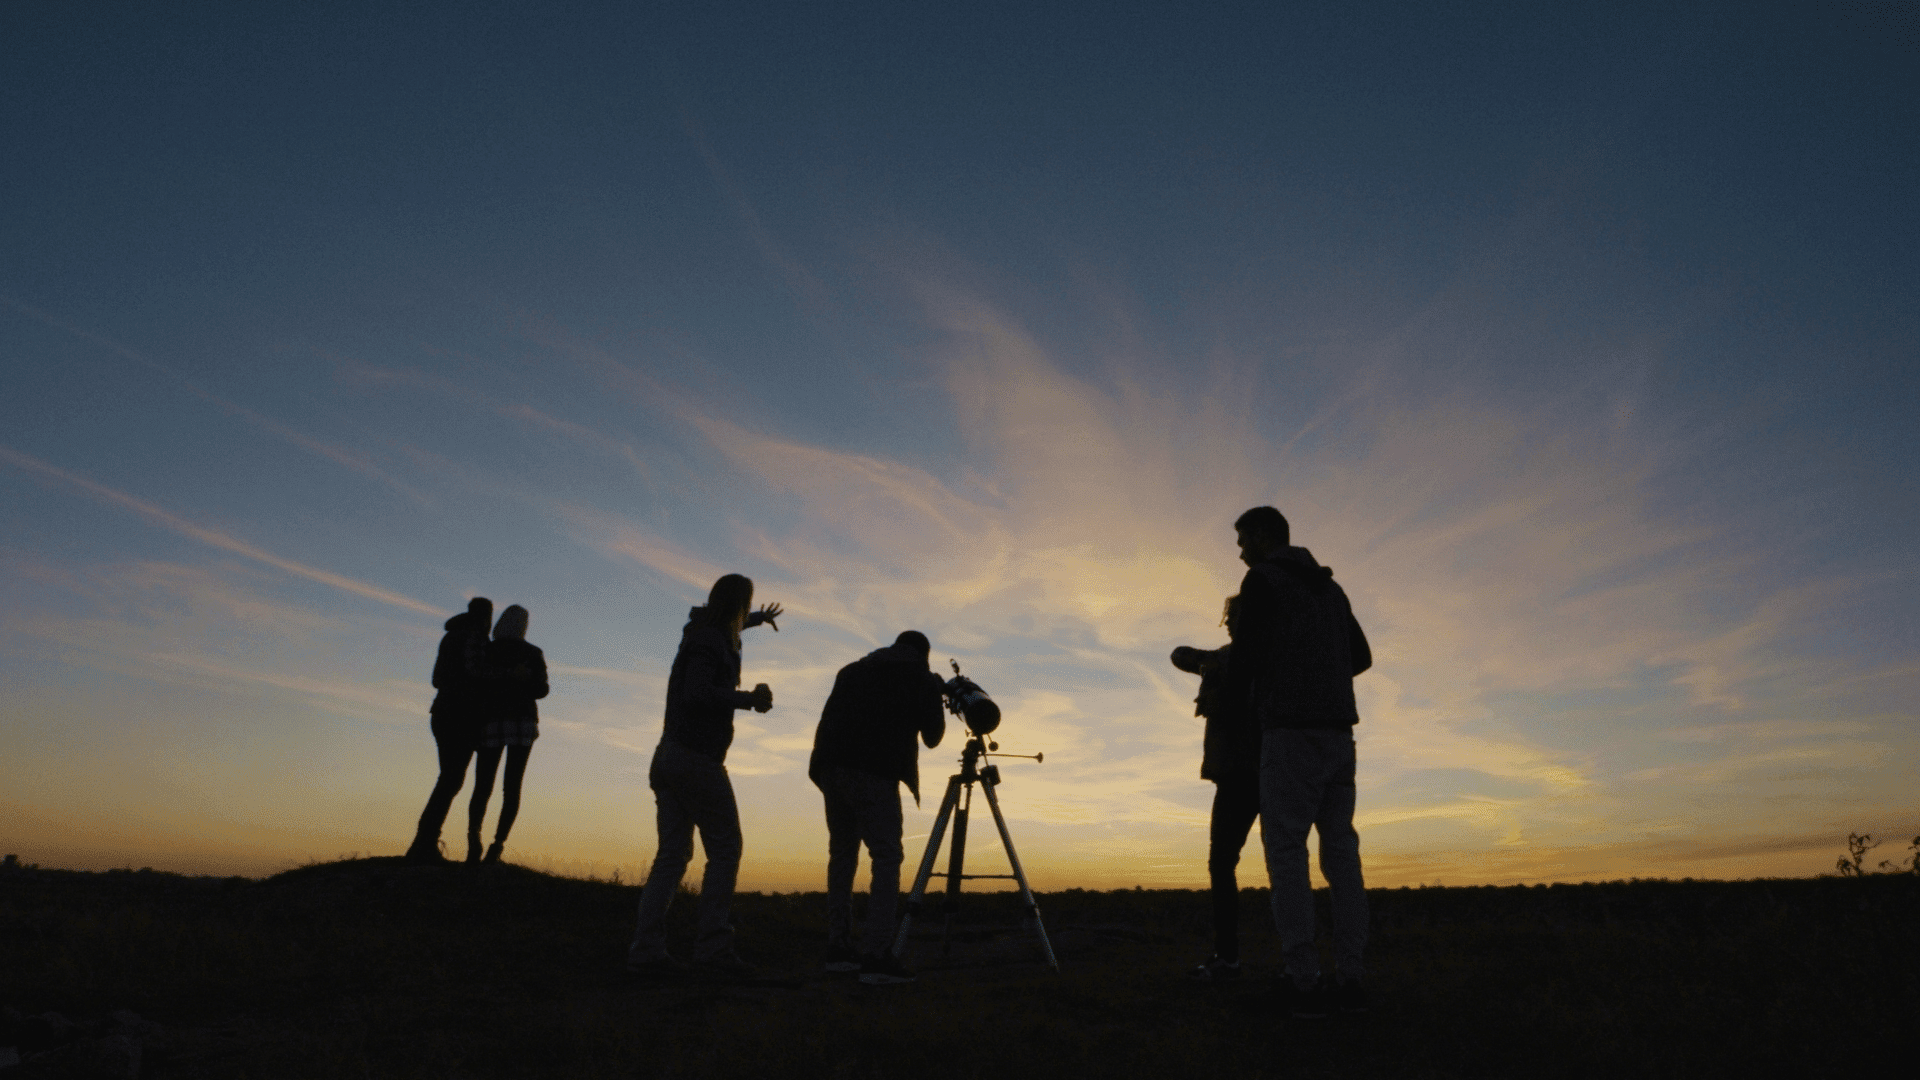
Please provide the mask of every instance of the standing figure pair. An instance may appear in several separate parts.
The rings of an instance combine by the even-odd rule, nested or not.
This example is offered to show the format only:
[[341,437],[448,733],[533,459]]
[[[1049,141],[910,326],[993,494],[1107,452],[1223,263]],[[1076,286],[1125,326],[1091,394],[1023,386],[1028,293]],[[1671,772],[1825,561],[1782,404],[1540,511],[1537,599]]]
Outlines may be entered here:
[[475,790],[469,805],[467,863],[482,862],[481,826],[504,749],[508,765],[502,812],[486,861],[497,861],[518,812],[525,769],[539,727],[536,701],[549,693],[543,652],[524,640],[530,618],[525,608],[514,604],[503,611],[489,641],[492,601],[481,596],[470,600],[468,610],[447,620],[431,679],[438,692],[429,711],[438,754],[439,774],[405,857],[418,862],[444,862],[439,837],[453,800],[464,784],[468,764],[478,758]]

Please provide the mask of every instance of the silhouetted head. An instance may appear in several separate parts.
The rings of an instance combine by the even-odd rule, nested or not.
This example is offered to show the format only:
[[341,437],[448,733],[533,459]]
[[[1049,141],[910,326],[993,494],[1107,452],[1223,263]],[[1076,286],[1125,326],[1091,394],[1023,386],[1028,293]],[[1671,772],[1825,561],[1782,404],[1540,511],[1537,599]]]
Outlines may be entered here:
[[1284,516],[1272,506],[1260,506],[1246,511],[1234,523],[1243,562],[1250,566],[1279,555],[1290,545],[1290,527]]
[[901,648],[910,651],[920,659],[924,660],[930,655],[930,641],[924,634],[916,630],[907,630],[898,635],[894,644],[896,648]]
[[510,638],[524,640],[527,632],[530,617],[526,608],[516,604],[504,609],[493,629],[492,635],[495,640]]
[[706,617],[711,624],[727,629],[737,637],[751,607],[754,588],[752,580],[741,574],[727,574],[716,580],[710,591],[706,608]]
[[476,596],[470,599],[467,609],[468,614],[473,618],[475,627],[485,627],[491,624],[493,620],[493,603],[489,598]]
[[1237,622],[1240,605],[1240,598],[1237,594],[1227,598],[1223,607],[1222,625],[1227,627],[1231,636]]

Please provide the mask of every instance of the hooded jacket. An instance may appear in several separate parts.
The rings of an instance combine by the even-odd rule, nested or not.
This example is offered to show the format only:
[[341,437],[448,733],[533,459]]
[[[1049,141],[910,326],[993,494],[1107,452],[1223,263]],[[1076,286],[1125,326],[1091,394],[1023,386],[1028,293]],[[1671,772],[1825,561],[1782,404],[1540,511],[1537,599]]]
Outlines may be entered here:
[[484,685],[480,693],[482,700],[481,711],[487,721],[538,721],[537,700],[548,695],[549,687],[547,671],[542,650],[522,639],[507,637],[492,640],[484,648]]
[[469,613],[463,612],[450,617],[444,625],[445,633],[439,645],[432,676],[432,684],[438,692],[430,708],[430,715],[444,719],[477,720],[483,698],[478,672],[486,639],[486,628],[476,630],[474,617]]
[[1332,569],[1319,565],[1305,547],[1290,547],[1278,556],[1250,567],[1240,587],[1240,610],[1233,648],[1232,678],[1243,688],[1262,728],[1316,729],[1349,727],[1359,722],[1351,680],[1373,663],[1369,643],[1353,615],[1346,593],[1333,579]]
[[928,668],[927,659],[915,650],[895,644],[875,651],[840,669],[818,725],[808,775],[818,783],[827,767],[841,766],[904,783],[919,803],[916,734],[931,748],[941,743],[946,722],[942,704],[942,680]]
[[736,709],[752,707],[752,693],[739,691],[741,656],[728,629],[709,624],[704,606],[691,608],[669,679],[666,698],[663,738],[722,764],[734,735],[733,716]]

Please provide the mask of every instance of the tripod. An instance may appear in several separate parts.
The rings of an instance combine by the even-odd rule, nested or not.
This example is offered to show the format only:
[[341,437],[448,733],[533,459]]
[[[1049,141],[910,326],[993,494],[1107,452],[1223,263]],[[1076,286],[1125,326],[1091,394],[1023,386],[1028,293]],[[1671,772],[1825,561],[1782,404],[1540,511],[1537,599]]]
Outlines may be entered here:
[[[1001,780],[996,765],[979,766],[979,759],[989,756],[1025,757],[1029,755],[991,755],[984,736],[970,732],[961,757],[961,772],[951,776],[899,926],[893,949],[894,956],[903,956],[913,920],[919,911],[929,879],[937,874],[946,878],[945,922],[943,952],[951,952],[951,926],[963,879],[1011,879],[1017,881],[1024,904],[1032,921],[1048,965],[1057,972],[1059,967],[1033,895],[1023,871],[994,790]],[[992,814],[1013,874],[965,874],[964,867],[967,827],[973,787],[979,782]],[[947,870],[943,875],[933,869],[950,818],[955,826]]]

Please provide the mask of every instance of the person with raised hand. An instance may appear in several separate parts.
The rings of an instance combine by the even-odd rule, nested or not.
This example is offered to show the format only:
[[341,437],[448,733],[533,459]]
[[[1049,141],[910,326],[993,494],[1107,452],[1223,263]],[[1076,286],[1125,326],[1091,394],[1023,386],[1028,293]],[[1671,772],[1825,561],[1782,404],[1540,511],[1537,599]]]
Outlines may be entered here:
[[706,856],[691,960],[708,971],[732,977],[749,977],[753,970],[734,951],[730,909],[742,848],[738,808],[724,761],[734,735],[734,712],[745,707],[765,714],[773,705],[772,692],[765,682],[741,692],[741,630],[763,624],[777,627],[778,603],[752,611],[753,582],[741,574],[727,574],[713,584],[706,605],[691,609],[668,680],[663,733],[649,767],[649,785],[655,793],[659,846],[639,902],[637,927],[628,952],[627,968],[638,975],[663,976],[682,970],[667,949],[665,915],[692,857],[693,836],[697,829]]

